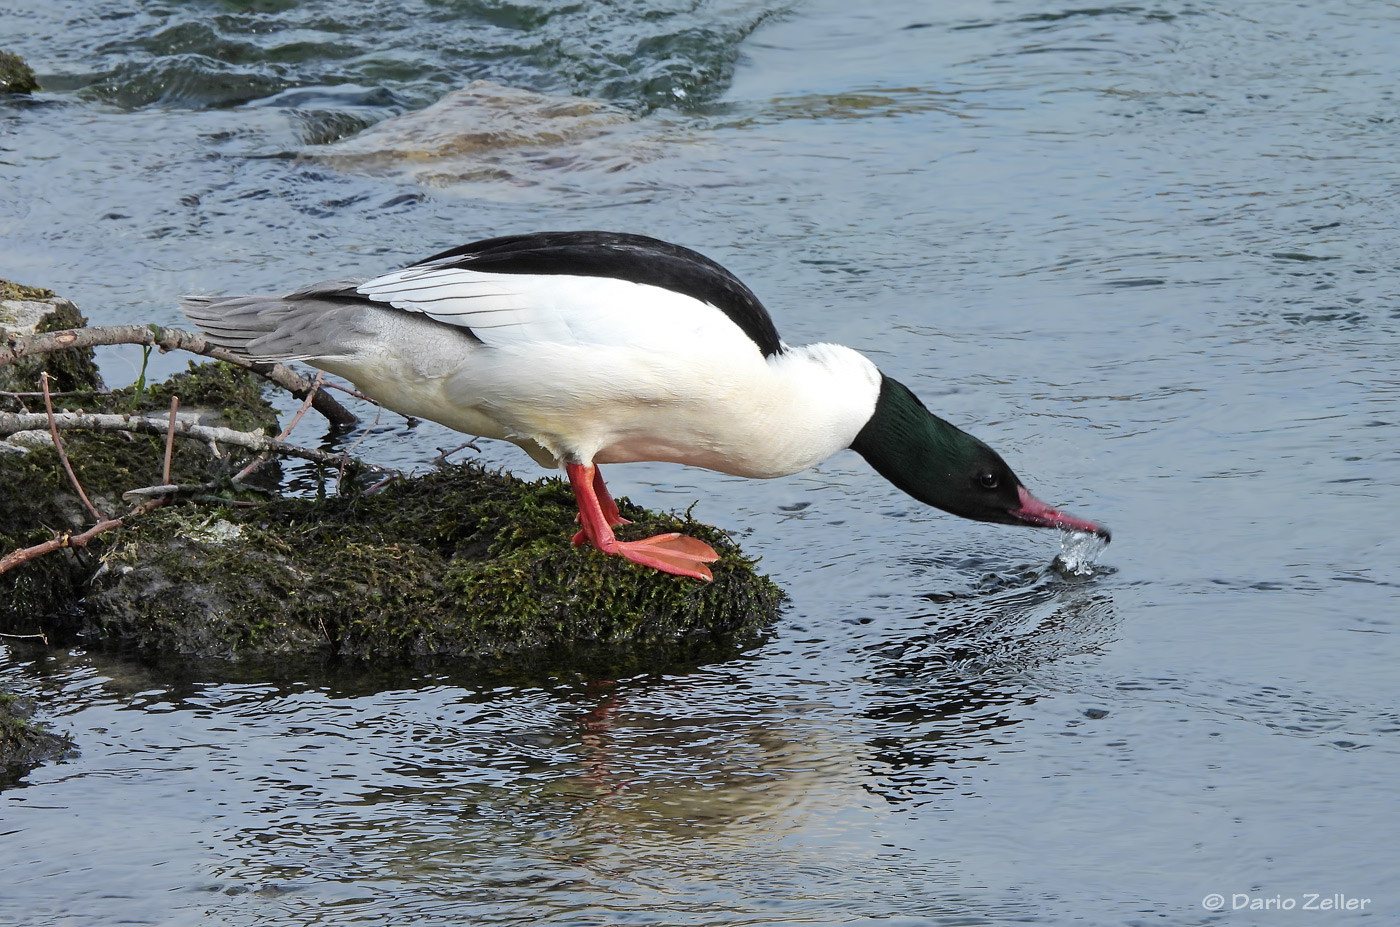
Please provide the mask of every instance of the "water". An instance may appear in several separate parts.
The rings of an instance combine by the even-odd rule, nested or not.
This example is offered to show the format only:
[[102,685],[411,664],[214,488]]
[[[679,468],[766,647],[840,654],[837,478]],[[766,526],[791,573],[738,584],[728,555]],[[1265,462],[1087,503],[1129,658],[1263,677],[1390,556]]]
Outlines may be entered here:
[[1097,562],[1107,545],[1107,541],[1101,537],[1087,532],[1079,532],[1061,531],[1061,552],[1054,558],[1054,565],[1065,573],[1076,576],[1090,576],[1095,574]]
[[[789,342],[832,339],[868,352],[939,411],[997,447],[1038,496],[1114,529],[1090,576],[1054,566],[1055,534],[972,524],[920,508],[848,454],[786,481],[755,482],[659,465],[616,468],[615,491],[731,528],[794,597],[772,639],[728,662],[627,680],[561,679],[499,689],[447,673],[380,672],[279,680],[10,646],[0,680],[36,695],[84,747],[75,761],[40,768],[0,793],[0,924],[1040,924],[1392,922],[1400,909],[1397,705],[1397,379],[1395,6],[1375,0],[1308,5],[1206,2],[1054,9],[1030,2],[548,5],[69,2],[0,11],[0,44],[27,57],[51,93],[0,105],[2,274],[74,297],[95,322],[176,322],[177,294],[285,289],[313,279],[378,272],[476,236],[540,228],[607,226],[700,246],[756,287]],[[601,98],[637,117],[598,159],[502,154],[507,179],[422,187],[409,176],[342,173],[297,154],[339,132],[421,106],[474,79]],[[426,426],[377,430],[367,447],[382,463],[422,467],[453,437]],[[1358,899],[1350,914],[1303,911],[1309,893]],[[112,381],[136,376],[138,353],[104,353]],[[485,459],[534,474],[523,455],[488,445]]]

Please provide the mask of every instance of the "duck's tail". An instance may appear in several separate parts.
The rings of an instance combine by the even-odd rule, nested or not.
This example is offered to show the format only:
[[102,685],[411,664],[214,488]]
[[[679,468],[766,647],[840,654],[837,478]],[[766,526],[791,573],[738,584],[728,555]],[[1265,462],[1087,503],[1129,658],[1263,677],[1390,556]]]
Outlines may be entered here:
[[210,342],[255,360],[281,362],[343,356],[353,353],[373,329],[368,318],[381,310],[355,290],[360,281],[334,281],[311,285],[284,296],[237,296],[187,297],[181,300],[180,309],[203,331]]

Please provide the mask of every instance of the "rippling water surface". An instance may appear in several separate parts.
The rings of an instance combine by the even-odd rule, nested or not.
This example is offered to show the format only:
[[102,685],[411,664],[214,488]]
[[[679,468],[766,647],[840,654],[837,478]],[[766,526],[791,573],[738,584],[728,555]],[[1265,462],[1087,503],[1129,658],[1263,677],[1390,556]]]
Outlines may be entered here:
[[[505,686],[439,671],[274,679],[13,646],[0,651],[0,683],[34,694],[83,747],[79,758],[6,780],[0,798],[0,924],[1151,924],[1392,922],[1400,908],[1398,590],[1400,447],[1396,6],[1375,0],[1313,4],[1186,2],[1081,9],[1025,2],[604,3],[22,2],[0,10],[0,46],[28,58],[47,90],[31,100],[0,99],[0,274],[73,297],[96,323],[175,322],[178,294],[286,289],[311,280],[379,272],[474,237],[548,227],[637,230],[702,248],[751,282],[791,343],[829,338],[863,349],[939,411],[998,447],[1037,494],[1115,529],[1091,576],[1053,568],[1055,535],[958,521],[905,499],[849,454],[792,479],[761,483],[661,465],[617,468],[616,491],[730,528],[794,597],[771,639],[731,660],[623,680],[557,679]],[[392,162],[346,173],[313,149],[476,81],[607,101],[629,120],[583,140],[526,139],[482,154],[490,169],[427,185]],[[367,445],[384,463],[424,468],[450,435],[388,423]],[[110,381],[135,376],[139,354],[104,353]],[[1305,912],[1309,893],[1355,899],[1351,912]],[[491,445],[483,457],[533,475],[523,455]],[[1294,911],[1248,911],[1274,897]]]

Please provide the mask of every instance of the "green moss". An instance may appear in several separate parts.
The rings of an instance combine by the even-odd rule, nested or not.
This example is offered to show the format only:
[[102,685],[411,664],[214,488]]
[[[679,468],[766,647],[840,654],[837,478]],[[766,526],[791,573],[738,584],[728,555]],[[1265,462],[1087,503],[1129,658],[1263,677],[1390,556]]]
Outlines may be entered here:
[[18,284],[0,277],[0,300],[22,300],[27,301],[52,299],[55,295],[53,291],[49,289]]
[[31,67],[20,56],[0,50],[0,93],[30,94],[41,89]]
[[[24,454],[0,453],[0,554],[46,541],[58,533],[80,531],[92,522],[61,466],[54,448],[36,448]],[[56,409],[108,412],[135,410],[157,414],[168,410],[171,394],[180,394],[182,409],[210,408],[231,427],[276,428],[276,413],[261,395],[259,382],[244,370],[224,364],[191,365],[190,370],[148,390],[138,400],[131,388],[110,393],[89,391],[54,398]],[[85,594],[89,577],[98,567],[107,537],[85,548],[67,549],[35,559],[0,576],[0,630],[32,630],[36,619],[44,617],[46,629],[61,635],[80,626],[76,609]],[[120,496],[127,490],[158,484],[162,478],[165,438],[157,435],[71,432],[63,436],[65,451],[81,485],[97,508],[110,516],[127,511],[133,504]],[[235,453],[217,459],[196,442],[175,441],[170,478],[177,483],[201,483],[220,480],[248,461],[248,456]]]
[[576,511],[569,488],[556,478],[532,483],[465,464],[393,484],[377,494],[356,494],[319,501],[283,500],[252,511],[224,510],[216,516],[233,541],[209,534],[208,512],[165,510],[144,520],[112,550],[92,597],[96,632],[106,641],[152,653],[202,653],[231,659],[313,654],[379,659],[454,658],[494,664],[665,661],[752,637],[772,622],[784,596],[721,532],[698,523],[650,513],[623,503],[624,514],[636,522],[620,530],[627,538],[680,530],[710,543],[722,555],[710,584],[674,577],[570,545]]

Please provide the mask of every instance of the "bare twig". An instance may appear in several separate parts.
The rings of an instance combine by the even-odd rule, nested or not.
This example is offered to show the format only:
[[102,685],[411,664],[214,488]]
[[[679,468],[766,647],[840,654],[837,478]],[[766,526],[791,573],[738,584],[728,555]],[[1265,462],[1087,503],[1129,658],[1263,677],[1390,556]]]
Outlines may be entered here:
[[[296,445],[258,433],[253,433],[177,420],[173,427],[174,434],[216,446],[222,444],[240,447],[257,452],[270,452],[329,465],[340,465],[346,455]],[[61,430],[124,431],[163,435],[173,430],[168,422],[136,415],[60,412],[53,415],[55,426]],[[32,413],[0,413],[0,437],[42,427],[48,423],[48,416]],[[381,472],[396,472],[391,469],[361,462],[366,469]]]
[[313,403],[315,397],[326,382],[324,372],[319,371],[311,384],[311,391],[305,399],[301,407],[294,415],[278,436],[279,440],[287,438]]
[[64,448],[55,419],[51,397],[48,390],[49,376],[48,371],[43,371],[40,378],[45,402],[47,420],[57,455],[71,483],[85,507],[95,520],[101,522],[106,518],[89,499],[78,479]]
[[0,638],[19,639],[40,639],[45,645],[49,645],[50,641],[44,632],[40,632],[29,634],[17,634],[0,632]]
[[399,477],[400,474],[392,473],[385,476],[362,491],[367,495],[373,494],[378,492]]
[[452,449],[437,448],[438,454],[432,461],[433,465],[437,467],[444,467],[448,464],[447,457],[460,451],[466,449],[470,449],[478,453],[482,453],[480,447],[474,442],[478,439],[474,438]]
[[[96,390],[81,390],[51,391],[50,395],[56,398],[62,398],[76,396],[111,396],[113,391],[109,389],[98,389]],[[0,396],[19,399],[28,398],[42,398],[43,392],[39,391],[10,391],[0,390]]]
[[100,520],[97,524],[78,534],[62,534],[48,541],[26,548],[18,549],[0,558],[0,575],[33,559],[59,549],[84,547],[95,538],[106,532],[123,524],[126,519],[143,514],[166,504],[167,498],[156,498],[140,504],[124,515],[116,518]]
[[[354,443],[344,451],[337,473],[337,492],[343,484],[345,478],[347,466],[351,459],[351,455],[368,437],[378,425],[383,412],[383,407],[377,407],[375,417],[368,428],[363,429]],[[381,472],[389,472],[387,469]]]
[[[316,395],[324,383],[324,372],[318,372],[316,377],[312,384],[312,390],[305,399],[301,407],[277,437],[277,440],[285,440],[296,426],[312,404]],[[241,482],[267,462],[271,455],[265,452],[252,461],[233,477],[233,482]],[[169,482],[168,476],[165,482]]]
[[162,473],[162,484],[169,484],[171,479],[171,470],[176,422],[179,404],[179,395],[172,395],[167,436]]
[[[69,349],[118,344],[137,344],[159,347],[162,351],[183,350],[206,356],[252,370],[286,389],[300,399],[311,393],[312,386],[309,381],[284,365],[252,360],[211,343],[200,334],[179,329],[132,325],[128,326],[103,326],[44,333],[10,339],[8,343],[0,343],[0,366],[5,366],[27,356]],[[335,425],[352,425],[358,420],[324,390],[318,390],[312,406]]]
[[324,382],[324,388],[337,390],[358,399],[378,405],[377,402],[359,391],[339,383],[331,382]]
[[189,496],[199,492],[207,492],[218,488],[218,484],[213,482],[198,484],[172,484],[167,482],[162,484],[123,491],[122,499],[134,499],[139,498]]
[[[145,487],[123,491],[122,498],[128,500],[135,500],[156,497],[166,497],[169,502],[186,501],[208,501],[223,505],[235,507],[257,507],[266,503],[234,499],[219,494],[229,484],[219,481],[211,481],[206,483],[192,484],[168,484]],[[252,488],[251,491],[272,495],[270,491]],[[243,491],[250,491],[249,487],[239,486]]]

